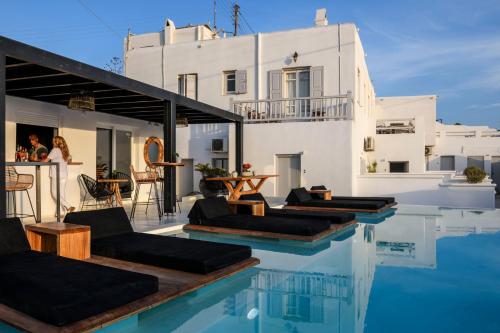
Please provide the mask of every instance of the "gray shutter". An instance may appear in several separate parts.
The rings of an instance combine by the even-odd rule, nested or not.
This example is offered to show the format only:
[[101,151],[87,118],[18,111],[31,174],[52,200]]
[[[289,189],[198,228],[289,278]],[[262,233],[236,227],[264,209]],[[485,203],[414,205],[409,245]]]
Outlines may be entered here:
[[235,79],[236,93],[241,94],[246,94],[247,92],[247,71],[245,70],[236,70],[235,73]]
[[311,67],[310,70],[310,96],[313,97],[319,97],[323,96],[323,66],[320,66],[316,67]]
[[282,97],[282,71],[280,70],[273,70],[268,72],[269,74],[269,98],[272,99],[281,99]]

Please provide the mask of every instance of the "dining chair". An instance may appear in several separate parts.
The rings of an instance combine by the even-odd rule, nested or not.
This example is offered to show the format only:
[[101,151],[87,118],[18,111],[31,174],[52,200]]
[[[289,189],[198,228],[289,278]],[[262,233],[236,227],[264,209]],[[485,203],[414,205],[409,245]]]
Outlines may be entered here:
[[[80,209],[81,211],[85,207],[91,206],[98,210],[98,205],[100,202],[102,207],[104,201],[106,206],[112,207],[112,200],[113,192],[108,189],[105,184],[101,184],[91,177],[82,173],[78,178],[81,185],[83,185],[85,192]],[[93,204],[86,204],[87,196],[96,203]]]

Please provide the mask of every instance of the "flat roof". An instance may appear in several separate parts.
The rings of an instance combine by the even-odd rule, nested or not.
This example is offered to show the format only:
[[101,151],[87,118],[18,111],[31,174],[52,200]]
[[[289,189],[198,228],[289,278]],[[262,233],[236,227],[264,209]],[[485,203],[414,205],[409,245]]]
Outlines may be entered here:
[[71,59],[4,37],[0,35],[0,54],[6,54],[6,95],[18,97],[67,106],[70,96],[78,90],[84,90],[92,92],[95,98],[95,111],[110,114],[163,124],[164,118],[165,101],[173,101],[176,105],[177,118],[187,118],[189,124],[242,122],[244,118],[233,113],[186,97],[154,86]]

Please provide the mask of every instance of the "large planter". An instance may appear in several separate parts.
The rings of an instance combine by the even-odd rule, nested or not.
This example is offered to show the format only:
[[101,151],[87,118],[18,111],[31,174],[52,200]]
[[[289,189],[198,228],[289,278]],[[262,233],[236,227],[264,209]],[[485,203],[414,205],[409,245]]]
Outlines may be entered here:
[[207,181],[203,178],[201,178],[199,184],[199,188],[204,197],[207,198],[215,197],[227,194],[227,190],[223,182],[221,181]]

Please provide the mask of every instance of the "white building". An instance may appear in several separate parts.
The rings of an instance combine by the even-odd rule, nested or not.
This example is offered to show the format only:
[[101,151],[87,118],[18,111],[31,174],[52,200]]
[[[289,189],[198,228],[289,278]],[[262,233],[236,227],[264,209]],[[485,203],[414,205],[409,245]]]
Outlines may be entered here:
[[[396,195],[400,201],[408,203],[494,207],[493,187],[488,180],[476,186],[465,185],[462,177],[455,177],[467,165],[481,165],[499,183],[500,136],[498,131],[482,127],[458,129],[465,134],[449,134],[457,131],[456,127],[436,123],[436,96],[376,97],[365,60],[365,55],[357,27],[351,23],[328,25],[325,10],[318,10],[313,28],[309,28],[231,37],[220,37],[205,25],[177,28],[169,19],[161,32],[127,36],[125,43],[125,67],[127,76],[230,110],[245,117],[244,138],[244,158],[258,173],[279,174],[278,179],[267,182],[263,189],[265,195],[285,197],[291,187],[324,184],[340,195]],[[193,162],[211,162],[235,170],[231,154],[210,152],[210,139],[230,139],[233,131],[226,126],[219,126],[212,137],[199,137],[196,125],[179,132],[178,151],[189,152],[200,142],[204,142],[205,154]],[[368,173],[367,168],[377,161],[376,173]],[[478,139],[470,140],[470,132]],[[199,139],[195,144],[189,137]]]

